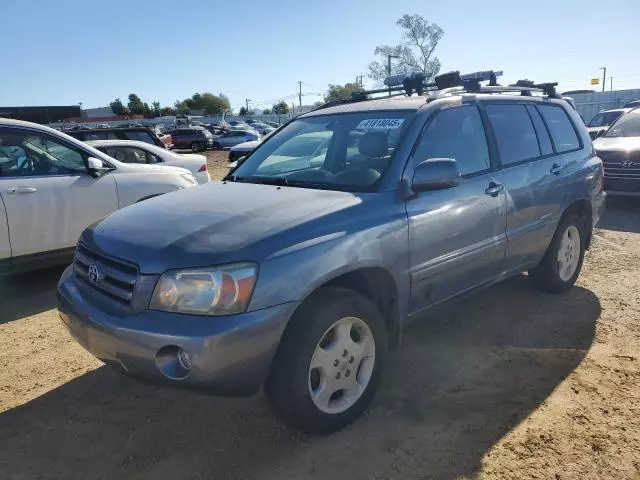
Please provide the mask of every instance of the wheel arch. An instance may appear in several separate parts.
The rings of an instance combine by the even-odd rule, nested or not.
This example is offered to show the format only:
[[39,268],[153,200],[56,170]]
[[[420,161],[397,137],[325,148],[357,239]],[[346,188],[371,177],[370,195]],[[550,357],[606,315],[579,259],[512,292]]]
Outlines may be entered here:
[[586,231],[585,245],[585,249],[588,249],[591,243],[592,235],[592,227],[593,215],[591,202],[585,198],[580,198],[567,205],[560,218],[558,224],[569,215],[575,214],[581,218],[583,223],[582,225],[584,233]]

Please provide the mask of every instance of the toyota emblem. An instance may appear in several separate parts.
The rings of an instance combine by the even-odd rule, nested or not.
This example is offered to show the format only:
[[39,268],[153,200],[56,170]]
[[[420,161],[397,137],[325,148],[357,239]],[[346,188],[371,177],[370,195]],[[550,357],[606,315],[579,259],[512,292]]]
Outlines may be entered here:
[[93,284],[98,283],[101,279],[101,273],[99,268],[97,264],[92,264],[88,269],[88,278]]

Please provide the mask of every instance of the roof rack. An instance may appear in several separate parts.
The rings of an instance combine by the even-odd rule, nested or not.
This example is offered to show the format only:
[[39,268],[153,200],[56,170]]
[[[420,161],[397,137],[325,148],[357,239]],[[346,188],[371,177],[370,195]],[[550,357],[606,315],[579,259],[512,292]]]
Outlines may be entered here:
[[[541,93],[551,98],[562,98],[556,91],[557,82],[536,84],[529,80],[520,80],[513,85],[502,86],[497,83],[497,78],[503,75],[503,71],[494,71],[490,70],[462,74],[458,71],[449,72],[436,76],[431,84],[425,82],[428,75],[420,72],[404,75],[395,75],[387,77],[383,83],[388,87],[352,93],[352,101],[361,101],[371,98],[370,95],[381,94],[388,94],[388,96],[400,96],[404,95],[411,96],[415,93],[419,95],[432,92],[435,98],[463,93],[519,93],[523,96],[531,96],[532,92]],[[488,85],[481,85],[481,82],[488,82]]]

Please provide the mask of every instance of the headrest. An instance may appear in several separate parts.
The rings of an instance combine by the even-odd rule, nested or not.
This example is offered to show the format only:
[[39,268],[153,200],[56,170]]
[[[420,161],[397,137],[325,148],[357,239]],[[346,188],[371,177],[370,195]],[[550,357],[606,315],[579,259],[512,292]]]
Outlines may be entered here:
[[362,136],[359,141],[359,153],[367,157],[376,158],[388,156],[388,149],[387,134],[384,132],[369,132]]

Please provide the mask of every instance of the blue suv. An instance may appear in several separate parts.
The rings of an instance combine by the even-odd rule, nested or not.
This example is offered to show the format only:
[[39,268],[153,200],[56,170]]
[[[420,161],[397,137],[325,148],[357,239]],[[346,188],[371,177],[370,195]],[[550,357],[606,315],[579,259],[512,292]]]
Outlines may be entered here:
[[[556,294],[571,288],[580,272],[585,252],[604,207],[603,168],[580,116],[547,85],[522,87],[483,86],[452,75],[415,86],[429,96],[371,98],[366,92],[351,100],[329,104],[297,118],[266,139],[222,181],[166,195],[119,210],[85,230],[78,243],[74,264],[65,271],[58,285],[59,313],[68,330],[90,353],[124,373],[141,380],[222,394],[247,395],[264,388],[277,413],[306,432],[332,432],[355,420],[370,403],[379,384],[387,350],[399,346],[407,325],[441,304],[527,270],[533,287]],[[321,138],[312,148],[286,148],[306,138]],[[391,91],[413,93],[407,80]]]

